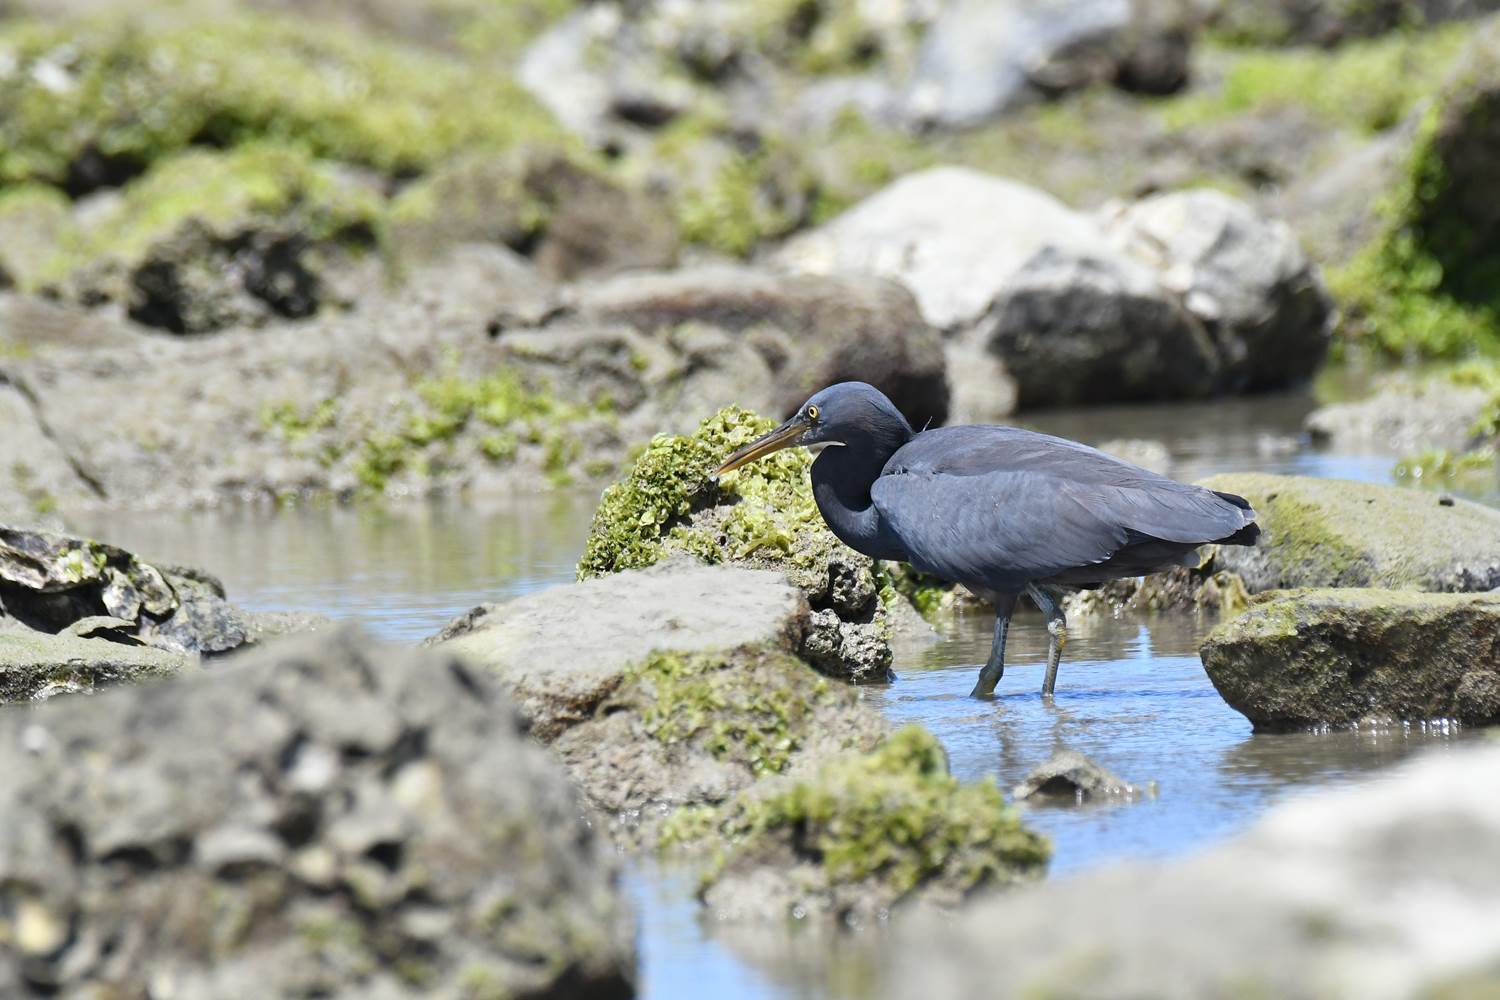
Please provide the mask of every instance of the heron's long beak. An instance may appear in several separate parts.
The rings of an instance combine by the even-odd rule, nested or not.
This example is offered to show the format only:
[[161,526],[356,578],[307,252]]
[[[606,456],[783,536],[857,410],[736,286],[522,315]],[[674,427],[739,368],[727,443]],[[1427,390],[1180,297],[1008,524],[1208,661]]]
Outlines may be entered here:
[[774,452],[796,445],[808,428],[807,421],[799,414],[789,419],[780,426],[737,450],[727,458],[714,474],[715,480],[727,473]]

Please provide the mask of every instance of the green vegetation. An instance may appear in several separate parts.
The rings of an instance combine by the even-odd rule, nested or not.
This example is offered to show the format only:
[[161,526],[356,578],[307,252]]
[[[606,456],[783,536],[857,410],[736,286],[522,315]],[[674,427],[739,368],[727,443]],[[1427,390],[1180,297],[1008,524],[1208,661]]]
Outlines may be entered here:
[[955,586],[901,563],[877,563],[877,582],[882,602],[888,607],[898,600],[907,600],[928,622],[937,622],[953,605]]
[[627,691],[637,684],[644,731],[666,745],[697,741],[718,759],[740,761],[756,775],[785,771],[801,742],[818,701],[829,698],[829,683],[795,658],[778,654],[730,658],[705,654],[690,656],[658,653],[630,671],[622,685]]
[[1438,89],[1471,34],[1471,27],[1460,24],[1423,32],[1397,32],[1379,38],[1351,42],[1332,50],[1307,47],[1222,52],[1227,67],[1220,89],[1197,89],[1159,104],[1164,123],[1179,130],[1228,117],[1286,107],[1305,109],[1329,123],[1375,133],[1396,124],[1422,99]]
[[402,410],[395,429],[370,432],[356,446],[355,475],[368,490],[380,492],[392,477],[405,469],[425,466],[428,447],[450,443],[468,428],[492,428],[479,439],[480,452],[493,461],[509,461],[522,441],[545,448],[545,469],[556,482],[567,477],[576,445],[569,443],[570,426],[585,415],[584,409],[561,402],[546,392],[527,388],[513,369],[500,369],[475,380],[452,374],[424,381],[417,386],[417,402]]
[[144,29],[122,19],[60,25],[24,23],[0,33],[0,48],[13,66],[0,89],[0,184],[36,180],[63,187],[71,169],[87,151],[126,173],[142,170],[191,144],[233,147],[263,137],[299,146],[314,156],[368,166],[391,175],[419,172],[458,150],[475,147],[501,148],[539,137],[562,139],[552,120],[502,71],[484,72],[451,57],[372,39],[322,24],[315,29],[294,19],[239,14]]
[[660,836],[663,849],[715,845],[716,855],[704,879],[709,885],[744,861],[815,861],[829,888],[873,878],[888,888],[893,902],[932,881],[957,892],[1038,877],[1043,873],[1051,851],[1045,839],[1027,829],[991,779],[964,785],[950,774],[941,745],[923,728],[909,725],[893,734],[871,753],[832,759],[811,777],[742,793],[721,807],[684,809],[668,819]]
[[1398,479],[1420,484],[1473,485],[1477,490],[1490,486],[1500,474],[1500,360],[1474,359],[1437,373],[1430,377],[1458,386],[1477,387],[1488,393],[1488,400],[1469,430],[1474,445],[1462,451],[1436,449],[1403,458],[1396,467],[1395,474]]
[[[693,435],[682,436],[657,435],[639,457],[626,478],[605,490],[578,568],[579,580],[654,564],[672,550],[687,551],[712,563],[770,555],[795,561],[812,561],[805,533],[814,532],[836,544],[817,511],[807,476],[812,457],[800,449],[786,449],[726,476],[717,485],[709,478],[719,464],[734,450],[775,426],[775,422],[736,407],[728,407],[702,422]],[[685,523],[690,514],[718,505],[731,505],[716,531],[690,531]]]

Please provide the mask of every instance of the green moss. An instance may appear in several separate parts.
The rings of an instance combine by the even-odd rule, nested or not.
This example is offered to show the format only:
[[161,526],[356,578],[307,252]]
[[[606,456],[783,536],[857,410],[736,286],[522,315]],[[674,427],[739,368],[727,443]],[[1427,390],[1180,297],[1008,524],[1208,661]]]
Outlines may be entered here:
[[317,431],[333,426],[337,416],[337,400],[326,399],[307,407],[290,400],[267,404],[261,409],[260,420],[263,428],[289,442],[297,443]]
[[475,379],[452,373],[426,380],[416,385],[416,399],[402,410],[393,429],[373,431],[356,444],[355,475],[368,490],[380,492],[393,476],[404,470],[428,468],[428,450],[449,444],[466,431],[481,431],[478,448],[491,461],[501,462],[513,459],[523,439],[543,446],[545,470],[556,481],[567,475],[579,449],[570,427],[587,414],[585,408],[564,403],[547,392],[527,386],[514,369],[502,368]]
[[[705,420],[692,436],[657,435],[638,458],[625,479],[607,488],[596,511],[578,571],[579,580],[654,564],[670,550],[686,551],[714,563],[752,557],[810,561],[805,530],[810,528],[832,539],[818,514],[807,476],[812,457],[802,449],[785,449],[726,476],[716,485],[709,477],[732,451],[774,427],[775,422],[732,406]],[[733,504],[716,534],[688,530],[683,523],[692,512],[720,504]]]
[[121,199],[93,224],[61,242],[54,257],[36,272],[39,284],[57,281],[87,263],[108,258],[133,264],[153,245],[191,218],[226,236],[234,234],[227,230],[250,219],[275,219],[315,242],[336,241],[352,246],[366,246],[384,207],[375,193],[342,182],[327,165],[316,162],[300,149],[272,143],[252,143],[229,151],[189,150],[162,161],[150,173],[123,188]]
[[1428,32],[1391,34],[1377,39],[1355,41],[1331,50],[1306,47],[1224,52],[1227,66],[1221,88],[1197,90],[1158,103],[1163,121],[1171,128],[1182,129],[1235,116],[1286,108],[1304,109],[1329,123],[1372,133],[1393,126],[1442,83],[1469,37],[1470,29],[1463,25],[1452,25]]
[[936,577],[922,573],[903,563],[878,563],[877,568],[877,583],[880,588],[880,597],[887,607],[900,600],[908,601],[928,622],[938,622],[944,614],[952,609],[955,586]]
[[231,147],[260,137],[298,144],[316,156],[366,165],[393,175],[420,171],[463,147],[506,147],[527,138],[562,138],[553,122],[502,69],[485,70],[450,56],[387,43],[323,24],[313,30],[298,19],[237,14],[205,20],[154,23],[149,31],[124,18],[54,25],[23,22],[0,33],[0,47],[14,67],[0,87],[0,183],[37,180],[61,186],[83,151],[93,149],[109,161],[140,170],[193,143]]
[[1403,458],[1395,468],[1396,479],[1422,484],[1438,484],[1473,483],[1479,487],[1495,480],[1497,469],[1497,454],[1492,447],[1487,446],[1457,453],[1446,449],[1431,450]]
[[627,697],[638,697],[645,732],[667,745],[697,741],[717,759],[740,762],[757,775],[782,772],[789,765],[819,701],[828,697],[828,682],[795,659],[774,654],[754,658],[699,655],[656,654],[627,673],[623,686]]
[[676,813],[665,825],[660,839],[665,848],[690,845],[708,836],[723,844],[717,865],[706,876],[711,883],[743,859],[773,857],[786,851],[817,862],[829,886],[878,878],[898,899],[934,879],[959,892],[1040,876],[1051,854],[1047,841],[1026,828],[991,779],[963,785],[949,773],[943,749],[927,730],[909,725],[890,736],[871,753],[832,760],[811,777],[777,786],[773,791],[747,791],[711,813],[700,809]]

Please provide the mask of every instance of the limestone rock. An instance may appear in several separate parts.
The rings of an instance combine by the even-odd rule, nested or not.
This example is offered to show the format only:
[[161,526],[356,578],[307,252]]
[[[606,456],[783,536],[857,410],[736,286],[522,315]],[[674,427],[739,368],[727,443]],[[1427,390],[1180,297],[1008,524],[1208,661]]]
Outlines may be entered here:
[[0,789],[0,822],[8,849],[0,857],[0,940],[0,981],[7,995],[64,994],[393,997],[474,994],[631,997],[635,961],[630,918],[616,886],[614,862],[580,820],[578,805],[558,768],[528,741],[512,708],[491,679],[447,656],[377,650],[350,631],[256,653],[190,679],[57,702],[0,718],[0,763],[11,778]]

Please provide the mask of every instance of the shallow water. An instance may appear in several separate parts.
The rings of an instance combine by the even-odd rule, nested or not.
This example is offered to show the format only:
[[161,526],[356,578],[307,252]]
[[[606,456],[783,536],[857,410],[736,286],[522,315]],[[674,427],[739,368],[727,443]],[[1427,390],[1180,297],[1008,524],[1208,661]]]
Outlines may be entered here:
[[[1073,621],[1054,707],[1038,698],[1047,638],[1039,614],[1019,612],[1010,635],[1007,670],[994,703],[977,703],[965,697],[989,646],[992,617],[975,612],[962,616],[933,644],[897,663],[898,682],[868,692],[895,722],[920,721],[939,735],[960,777],[994,774],[1007,788],[1060,747],[1084,752],[1143,790],[1133,803],[1110,806],[1028,808],[1029,820],[1055,841],[1054,873],[1067,873],[1125,856],[1158,857],[1182,853],[1242,830],[1275,801],[1289,794],[1345,782],[1421,747],[1452,744],[1456,735],[1442,728],[1348,733],[1259,736],[1214,694],[1195,652],[1212,619],[1189,616]],[[222,576],[233,601],[254,610],[302,610],[360,622],[383,639],[414,643],[472,606],[571,580],[597,496],[574,493],[527,497],[485,506],[450,504],[377,510],[305,509],[106,516],[75,520],[71,527],[157,560],[205,567]],[[825,945],[780,932],[732,940],[714,935],[690,900],[690,879],[643,865],[631,869],[626,885],[640,912],[644,997],[673,998],[712,995],[724,1000],[861,995],[863,965],[858,954],[821,962]],[[1191,479],[1221,471],[1261,470],[1387,482],[1392,465],[1390,457],[1322,455],[1298,446],[1297,436],[1309,399],[1286,397],[1201,404],[1047,413],[1028,419],[1032,426],[1094,443],[1127,436],[1165,440],[1178,478]]]

